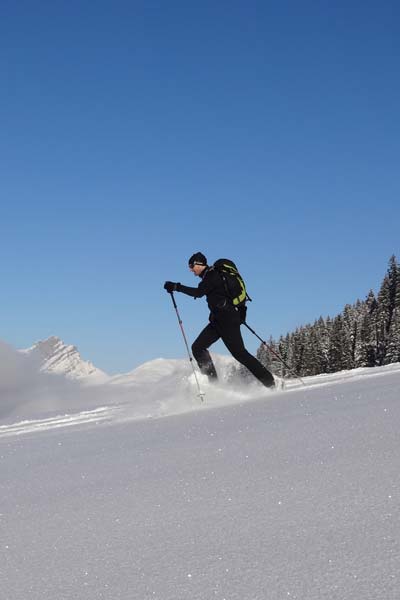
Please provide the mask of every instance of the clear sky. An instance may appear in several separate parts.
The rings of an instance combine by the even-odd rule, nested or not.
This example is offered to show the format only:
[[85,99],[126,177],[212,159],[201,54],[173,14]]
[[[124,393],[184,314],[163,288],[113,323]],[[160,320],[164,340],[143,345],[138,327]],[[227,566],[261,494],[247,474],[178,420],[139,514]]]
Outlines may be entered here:
[[[239,2],[62,1],[15,2],[3,0],[0,10],[0,207],[1,295],[0,338],[21,349],[52,334],[78,346],[83,356],[110,373],[128,371],[148,359],[186,356],[171,300],[161,287],[166,279],[198,285],[186,266],[189,255],[200,250],[212,261],[225,256],[237,262],[253,298],[248,321],[264,337],[282,335],[321,316],[335,315],[347,304],[379,288],[391,253],[400,258],[400,10],[398,2],[343,1]],[[177,293],[180,311],[190,342],[207,321],[206,303]],[[250,351],[256,351],[258,341],[244,333]]]

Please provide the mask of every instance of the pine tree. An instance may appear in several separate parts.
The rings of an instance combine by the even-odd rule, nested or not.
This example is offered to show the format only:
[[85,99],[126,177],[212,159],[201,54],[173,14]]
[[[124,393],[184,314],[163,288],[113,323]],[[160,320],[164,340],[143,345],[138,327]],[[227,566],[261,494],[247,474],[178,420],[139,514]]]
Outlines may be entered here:
[[[291,342],[292,338],[290,334],[286,334],[285,338],[282,338],[281,346],[282,350],[282,357],[286,363],[290,368],[292,370],[294,369],[293,365],[293,361],[292,344]],[[285,376],[288,374],[285,368],[283,371],[283,375]]]
[[390,295],[390,280],[388,274],[386,274],[383,280],[378,296],[378,300],[377,319],[376,323],[377,327],[377,350],[376,359],[377,365],[381,365],[384,363],[386,351],[386,346],[387,336],[391,318]]
[[342,360],[342,368],[347,369],[352,369],[355,365],[355,351],[357,328],[354,308],[348,304],[344,307],[343,316],[343,337]]
[[396,258],[393,254],[389,262],[388,276],[389,280],[389,322],[387,327],[387,331],[389,331],[393,315],[394,310],[396,309],[398,296],[400,292],[399,290],[400,286],[400,267],[397,263]]
[[304,341],[303,362],[301,370],[301,374],[305,376],[310,375],[316,375],[321,372],[320,355],[321,357],[320,342],[316,325],[305,328],[304,335]]
[[298,327],[292,336],[291,341],[291,348],[292,352],[291,361],[291,367],[294,372],[298,375],[302,374],[303,359],[304,349],[304,335],[302,329]]
[[400,362],[400,306],[396,306],[393,312],[389,332],[388,334],[387,349],[385,357],[385,364],[390,364],[396,362]]
[[345,368],[344,356],[344,352],[346,344],[346,339],[343,319],[342,315],[338,314],[333,321],[331,337],[330,337],[329,360],[329,372],[336,372]]
[[321,316],[317,322],[315,327],[316,327],[317,336],[319,341],[318,350],[318,373],[328,373],[330,340],[331,320],[328,316],[326,322]]
[[385,357],[385,364],[388,364],[400,361],[400,267],[396,262],[394,255],[391,259],[391,267],[390,265],[392,289],[391,290],[391,300],[393,304],[393,309],[390,322],[387,341],[387,349]]
[[365,355],[363,341],[363,324],[365,315],[367,311],[367,306],[366,301],[362,302],[359,299],[354,306],[355,316],[355,322],[354,357],[354,367],[361,367],[365,366]]
[[377,320],[378,330],[378,338],[377,361],[378,365],[387,364],[390,359],[386,359],[387,348],[389,343],[389,333],[391,329],[391,325],[395,308],[397,290],[400,284],[399,273],[399,269],[394,254],[389,261],[389,267],[382,283],[378,296],[378,316]]
[[360,358],[357,366],[368,367],[372,367],[377,365],[378,345],[378,319],[377,321],[378,304],[374,292],[371,290],[368,295],[365,304],[364,313],[362,319],[360,337]]

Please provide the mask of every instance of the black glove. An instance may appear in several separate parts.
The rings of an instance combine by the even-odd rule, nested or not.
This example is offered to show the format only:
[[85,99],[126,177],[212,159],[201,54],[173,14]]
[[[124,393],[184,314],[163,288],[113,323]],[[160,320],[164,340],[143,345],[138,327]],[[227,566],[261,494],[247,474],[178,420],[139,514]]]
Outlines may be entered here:
[[179,291],[181,284],[177,282],[166,281],[164,285],[164,289],[169,293],[171,293],[175,291]]

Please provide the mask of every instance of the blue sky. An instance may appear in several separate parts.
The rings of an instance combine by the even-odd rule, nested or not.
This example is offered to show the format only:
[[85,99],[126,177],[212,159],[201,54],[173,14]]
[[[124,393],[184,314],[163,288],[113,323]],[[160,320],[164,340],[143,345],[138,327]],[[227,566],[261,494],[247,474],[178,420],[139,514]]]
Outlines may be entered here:
[[[237,261],[253,298],[248,321],[264,337],[281,335],[322,315],[332,315],[380,285],[391,253],[400,258],[399,224],[400,90],[400,11],[396,2],[171,2],[3,2],[0,10],[1,72],[0,153],[0,234],[2,298],[0,338],[19,348],[54,334],[77,346],[84,357],[110,373],[126,371],[151,358],[186,356],[171,301],[162,288],[165,278],[198,285],[186,266],[189,255],[201,249],[211,261],[224,256]],[[207,320],[206,302],[176,295],[189,340],[193,340]],[[244,337],[251,352],[259,343],[246,332]]]

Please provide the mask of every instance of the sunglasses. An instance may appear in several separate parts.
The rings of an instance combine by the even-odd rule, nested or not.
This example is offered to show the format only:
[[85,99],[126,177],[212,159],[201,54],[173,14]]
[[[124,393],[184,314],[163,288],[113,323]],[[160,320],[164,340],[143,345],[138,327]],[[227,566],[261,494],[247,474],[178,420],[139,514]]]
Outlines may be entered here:
[[204,266],[203,263],[197,262],[192,262],[194,263],[189,263],[189,268],[194,269],[192,268],[196,265],[199,265]]

